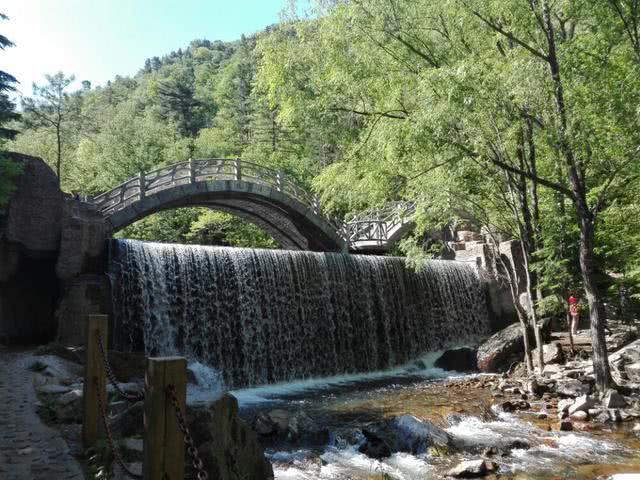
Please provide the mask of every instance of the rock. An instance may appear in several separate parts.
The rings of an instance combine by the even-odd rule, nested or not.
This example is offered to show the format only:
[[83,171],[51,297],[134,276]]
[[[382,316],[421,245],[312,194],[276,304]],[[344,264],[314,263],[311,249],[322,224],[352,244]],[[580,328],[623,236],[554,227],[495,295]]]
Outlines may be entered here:
[[447,447],[451,441],[448,433],[428,421],[419,419],[411,415],[404,415],[391,420],[390,425],[395,434],[396,440],[394,443],[394,450],[416,454],[425,453],[429,447]]
[[631,363],[625,365],[624,369],[628,379],[635,384],[640,384],[640,360],[639,362]]
[[121,454],[126,462],[143,462],[143,440],[140,438],[126,438],[118,442]]
[[390,457],[392,453],[388,443],[376,434],[368,430],[363,430],[363,433],[366,439],[364,443],[359,448],[359,452],[362,453],[371,458],[378,459],[386,458]]
[[640,386],[640,340],[636,340],[609,356],[609,360],[611,367],[611,375],[618,385],[628,385],[632,387]]
[[70,386],[54,384],[45,384],[36,388],[38,393],[47,395],[54,394],[64,394],[72,390]]
[[567,420],[564,420],[560,422],[558,430],[563,431],[572,431],[573,429],[573,425],[571,421]]
[[588,419],[588,413],[585,411],[581,410],[570,414],[570,418],[573,420],[582,421],[584,421]]
[[460,372],[468,372],[477,371],[477,358],[476,360],[477,350],[470,348],[464,347],[445,351],[435,362],[435,367]]
[[605,409],[623,408],[627,407],[627,403],[624,397],[615,390],[609,389],[605,395],[603,399],[603,405]]
[[526,401],[522,400],[510,400],[506,401],[499,405],[499,408],[503,411],[507,413],[520,410],[527,410],[530,408],[530,404]]
[[[113,476],[114,480],[127,480],[131,478],[120,466],[117,462],[113,462]],[[125,465],[129,471],[136,475],[141,476],[142,474],[142,468],[143,466],[141,462],[136,462],[132,463],[125,463]]]
[[238,403],[235,397],[229,394],[224,394],[208,407],[191,407],[187,409],[187,420],[195,443],[210,478],[218,480],[234,480],[240,478],[248,480],[260,480],[273,478],[274,474],[271,465],[265,457],[263,449],[258,441],[257,435],[240,418],[238,412]]
[[559,365],[555,364],[546,364],[544,368],[542,374],[546,377],[551,377],[557,374],[561,373],[562,369]]
[[54,310],[58,297],[58,282],[54,268],[60,241],[60,226],[63,198],[56,175],[41,159],[20,154],[4,152],[4,155],[20,166],[23,172],[15,178],[16,190],[10,195],[8,205],[0,211],[0,336],[3,342],[16,343],[45,343],[53,339],[57,328],[54,315]]
[[82,366],[76,363],[68,361],[58,357],[50,355],[44,355],[38,357],[29,368],[34,371],[48,378],[48,383],[69,384],[79,377],[83,376],[84,370]]
[[[519,323],[514,323],[496,333],[482,344],[478,349],[477,358],[477,365],[479,370],[486,373],[499,372],[503,372],[507,370],[514,358],[519,359],[520,355],[524,350],[524,346],[521,327]],[[544,336],[548,333],[550,322],[546,320],[542,328]],[[532,332],[530,332],[532,340],[534,337]]]
[[563,396],[572,397],[576,397],[587,394],[591,393],[591,385],[583,383],[577,380],[573,379],[565,379],[563,380],[558,380],[555,387],[556,393]]
[[87,274],[78,276],[71,280],[64,282],[62,296],[56,311],[56,317],[58,321],[58,340],[68,345],[82,345],[86,340],[85,322],[88,315],[101,313],[107,311],[111,308],[111,300],[110,282],[106,275]]
[[63,194],[60,190],[58,180],[55,174],[45,162],[38,158],[20,154],[8,153],[10,159],[21,165],[22,171],[16,180],[16,191],[11,195],[9,204],[6,211],[5,236],[8,241],[18,243],[25,249],[32,252],[57,252],[59,247],[63,204]]
[[303,411],[295,413],[289,422],[287,436],[287,440],[292,443],[303,442],[307,445],[309,444],[318,445],[326,445],[329,441],[329,431],[326,427],[322,427],[319,425]]
[[529,394],[534,396],[539,397],[548,392],[550,388],[546,384],[538,382],[537,379],[534,377],[525,382],[524,386],[526,390]]
[[497,469],[497,465],[495,462],[479,459],[481,460],[471,460],[462,462],[452,469],[448,471],[447,475],[456,478],[476,478],[485,476],[489,473],[495,472]]
[[568,412],[571,415],[577,412],[582,411],[587,412],[591,408],[596,405],[596,401],[591,397],[587,395],[584,395],[577,398],[573,404],[569,407]]
[[109,362],[116,378],[119,382],[129,382],[144,379],[145,373],[145,367],[146,361],[144,352],[125,352],[114,350],[108,350],[108,356]]
[[103,266],[106,254],[105,241],[111,234],[108,224],[95,205],[82,202],[67,196],[64,201],[61,225],[60,247],[56,271],[58,277],[62,280],[69,280],[81,274],[100,273],[104,270]]
[[574,400],[572,399],[563,399],[558,402],[558,407],[557,405],[558,412],[562,412],[564,413],[568,412],[570,407],[574,404]]
[[37,356],[52,355],[76,364],[85,365],[85,355],[84,346],[80,347],[72,347],[61,344],[57,342],[53,342],[39,346],[33,354]]
[[55,400],[55,403],[53,408],[56,419],[61,423],[80,423],[82,420],[82,390],[76,389],[77,390],[72,390],[62,395]]
[[115,416],[111,421],[111,428],[115,438],[130,437],[142,435],[144,432],[143,428],[144,402],[137,402],[129,407],[123,412]]
[[[552,343],[543,345],[543,358],[545,366],[551,364],[559,364],[564,362],[565,355],[563,350],[561,344],[557,342]],[[532,350],[532,355],[535,367],[538,365],[538,357],[537,348]]]

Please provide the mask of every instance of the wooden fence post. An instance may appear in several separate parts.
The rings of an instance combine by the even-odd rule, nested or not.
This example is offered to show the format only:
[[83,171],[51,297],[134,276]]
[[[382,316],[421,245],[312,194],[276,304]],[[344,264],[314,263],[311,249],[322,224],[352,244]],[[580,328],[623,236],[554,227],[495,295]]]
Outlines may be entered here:
[[87,325],[86,359],[83,392],[83,410],[82,439],[84,447],[87,448],[95,446],[98,440],[104,438],[104,430],[102,414],[99,409],[98,394],[102,400],[102,404],[106,406],[106,381],[105,368],[98,343],[98,332],[100,332],[105,352],[107,348],[108,320],[108,315],[89,315]]
[[169,385],[174,385],[180,409],[185,412],[186,390],[186,359],[182,357],[165,357],[163,358],[148,358],[145,381],[144,430],[143,453],[143,479],[148,480],[183,480],[185,463],[185,447],[183,434],[180,429],[172,402],[166,392]]

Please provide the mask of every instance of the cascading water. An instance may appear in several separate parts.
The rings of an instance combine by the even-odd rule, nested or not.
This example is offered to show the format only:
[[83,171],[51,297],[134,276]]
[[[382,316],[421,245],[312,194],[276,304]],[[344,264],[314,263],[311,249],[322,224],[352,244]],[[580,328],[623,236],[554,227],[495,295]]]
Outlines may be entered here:
[[341,254],[171,245],[122,240],[113,240],[110,269],[113,283],[114,312],[116,316],[115,335],[118,346],[133,349],[143,347],[148,355],[183,355],[219,370],[227,385],[237,387],[319,376],[387,369],[416,359],[427,352],[472,342],[490,333],[484,289],[474,266],[448,261],[430,261],[418,273],[409,269],[401,258]]

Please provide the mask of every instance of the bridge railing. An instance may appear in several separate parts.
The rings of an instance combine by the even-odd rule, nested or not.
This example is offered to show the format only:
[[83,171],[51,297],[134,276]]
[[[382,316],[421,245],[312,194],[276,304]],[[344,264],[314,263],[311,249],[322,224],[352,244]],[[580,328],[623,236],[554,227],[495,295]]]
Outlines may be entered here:
[[360,242],[384,244],[399,227],[407,223],[415,212],[415,203],[399,202],[390,203],[379,209],[371,209],[356,215],[346,222],[326,215],[321,209],[318,198],[289,177],[274,169],[251,162],[238,159],[194,159],[158,168],[149,172],[141,173],[119,185],[112,190],[89,198],[105,216],[109,216],[146,197],[177,186],[206,181],[243,181],[266,186],[296,200],[332,226],[340,237],[350,246]]
[[386,204],[383,208],[368,210],[357,215],[346,221],[343,228],[343,235],[351,245],[363,242],[369,243],[375,242],[379,245],[383,245],[397,229],[411,221],[416,207],[415,203],[411,202],[395,202]]
[[222,181],[226,180],[245,181],[266,186],[283,193],[297,200],[318,215],[322,215],[318,199],[293,180],[276,170],[250,162],[237,159],[195,159],[159,168],[150,172],[142,173],[126,181],[110,191],[93,197],[92,201],[104,215],[110,215],[145,197],[176,186],[203,181]]

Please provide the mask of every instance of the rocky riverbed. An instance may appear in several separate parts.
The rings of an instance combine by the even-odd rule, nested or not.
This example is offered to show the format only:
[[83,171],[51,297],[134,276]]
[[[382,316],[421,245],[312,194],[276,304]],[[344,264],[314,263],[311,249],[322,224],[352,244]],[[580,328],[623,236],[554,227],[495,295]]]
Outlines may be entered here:
[[[419,361],[391,371],[311,380],[221,393],[218,373],[199,364],[191,365],[188,416],[199,450],[212,478],[234,480],[240,471],[247,479],[318,479],[352,480],[378,479],[395,480],[478,477],[536,479],[575,478],[608,478],[621,473],[640,473],[640,391],[634,381],[634,365],[640,358],[640,342],[627,337],[610,357],[615,379],[624,387],[601,396],[594,394],[592,365],[585,354],[570,355],[560,341],[545,347],[545,369],[528,376],[521,365],[512,362],[514,338],[512,331],[509,343],[510,354],[501,354],[509,372],[495,374],[475,373],[462,374],[441,369],[434,365],[462,370],[474,368],[472,350],[452,351],[443,356],[432,354]],[[112,471],[112,478],[125,478],[110,454],[103,450],[83,452],[79,444],[82,386],[82,351],[55,346],[44,347],[29,367],[34,377],[41,416],[59,429],[88,472]],[[128,468],[139,471],[142,454],[142,404],[120,401],[111,386],[108,418]],[[143,356],[109,352],[121,389],[131,393],[142,390]]]

